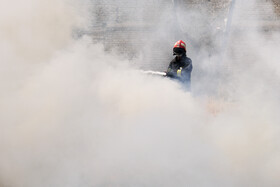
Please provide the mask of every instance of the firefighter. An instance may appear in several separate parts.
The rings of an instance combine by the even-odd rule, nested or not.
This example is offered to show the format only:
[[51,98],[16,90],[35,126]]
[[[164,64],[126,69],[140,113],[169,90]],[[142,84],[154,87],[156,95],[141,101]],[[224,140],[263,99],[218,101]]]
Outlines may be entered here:
[[193,68],[192,64],[192,60],[186,55],[187,50],[186,49],[186,43],[181,40],[180,40],[176,42],[173,48],[173,54],[175,57],[170,63],[167,70],[166,75],[168,77],[178,80],[184,84],[188,90],[190,90],[191,84],[191,73]]

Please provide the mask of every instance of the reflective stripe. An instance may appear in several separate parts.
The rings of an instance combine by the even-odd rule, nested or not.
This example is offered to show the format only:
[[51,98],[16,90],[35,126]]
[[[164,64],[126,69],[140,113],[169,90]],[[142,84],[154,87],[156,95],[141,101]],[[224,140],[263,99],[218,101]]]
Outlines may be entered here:
[[177,76],[181,77],[181,75],[182,67],[179,67],[181,68],[177,70]]

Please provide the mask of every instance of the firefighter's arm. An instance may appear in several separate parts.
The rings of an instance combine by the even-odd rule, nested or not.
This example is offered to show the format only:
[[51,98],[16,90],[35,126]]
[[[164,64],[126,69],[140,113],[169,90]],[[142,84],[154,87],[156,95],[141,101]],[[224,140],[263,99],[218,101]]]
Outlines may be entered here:
[[170,77],[174,77],[176,75],[176,71],[174,70],[169,66],[166,72],[166,76]]

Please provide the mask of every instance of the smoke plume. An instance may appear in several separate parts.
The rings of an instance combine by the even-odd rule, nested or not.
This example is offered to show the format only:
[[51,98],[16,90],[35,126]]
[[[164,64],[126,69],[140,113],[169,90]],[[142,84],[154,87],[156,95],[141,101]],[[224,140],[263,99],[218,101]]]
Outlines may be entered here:
[[[235,6],[236,11],[227,48],[224,55],[218,51],[208,54],[209,45],[198,38],[202,33],[192,32],[192,38],[201,45],[196,49],[190,49],[188,55],[194,59],[193,84],[192,92],[186,92],[180,84],[166,78],[150,76],[131,66],[131,62],[113,50],[109,52],[103,44],[92,42],[92,36],[73,37],[76,30],[88,30],[96,17],[91,17],[91,1],[78,2],[63,0],[40,1],[30,0],[11,2],[3,0],[0,10],[0,61],[1,65],[0,82],[0,187],[71,186],[250,186],[278,186],[280,169],[280,127],[280,104],[279,95],[280,67],[278,62],[280,37],[278,33],[263,34],[259,21],[246,23],[256,25],[253,30],[237,30],[243,15],[240,7],[249,8],[253,7],[252,0]],[[208,12],[201,11],[200,19],[195,19],[192,25],[205,23]],[[210,38],[214,46],[222,40],[222,36],[215,36],[216,31],[211,31]],[[159,30],[154,31],[160,39],[165,38],[170,30]],[[160,14],[159,27],[165,27],[164,21],[168,14]],[[173,42],[171,37],[166,37],[164,44]],[[182,25],[187,32],[191,24]],[[138,14],[137,18],[142,19],[143,14]],[[237,39],[243,43],[234,43]],[[192,15],[200,13],[191,11]]]

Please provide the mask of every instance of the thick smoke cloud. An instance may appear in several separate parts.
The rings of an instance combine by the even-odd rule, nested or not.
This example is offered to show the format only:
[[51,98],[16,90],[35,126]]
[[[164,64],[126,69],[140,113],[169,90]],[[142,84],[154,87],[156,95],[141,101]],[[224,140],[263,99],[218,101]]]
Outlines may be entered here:
[[[74,28],[87,26],[89,16],[87,2],[80,3],[55,0],[46,2],[30,0],[14,4],[4,1],[5,6],[0,8],[1,30],[0,41],[1,56],[0,133],[0,186],[10,187],[27,186],[185,186],[278,186],[280,182],[278,174],[280,166],[279,133],[279,81],[279,35],[273,33],[268,38],[258,32],[248,33],[244,31],[235,36],[246,38],[245,50],[236,59],[225,57],[225,61],[232,68],[220,82],[219,86],[209,84],[220,90],[214,99],[210,99],[206,80],[217,79],[213,72],[225,70],[219,64],[220,53],[195,63],[197,69],[201,69],[208,74],[193,73],[193,93],[185,92],[178,83],[168,79],[146,75],[131,67],[129,61],[114,53],[104,52],[103,44],[93,44],[90,36],[84,36],[78,39],[73,39],[72,34]],[[229,51],[241,45],[232,45]],[[201,94],[204,86],[206,91]]]

